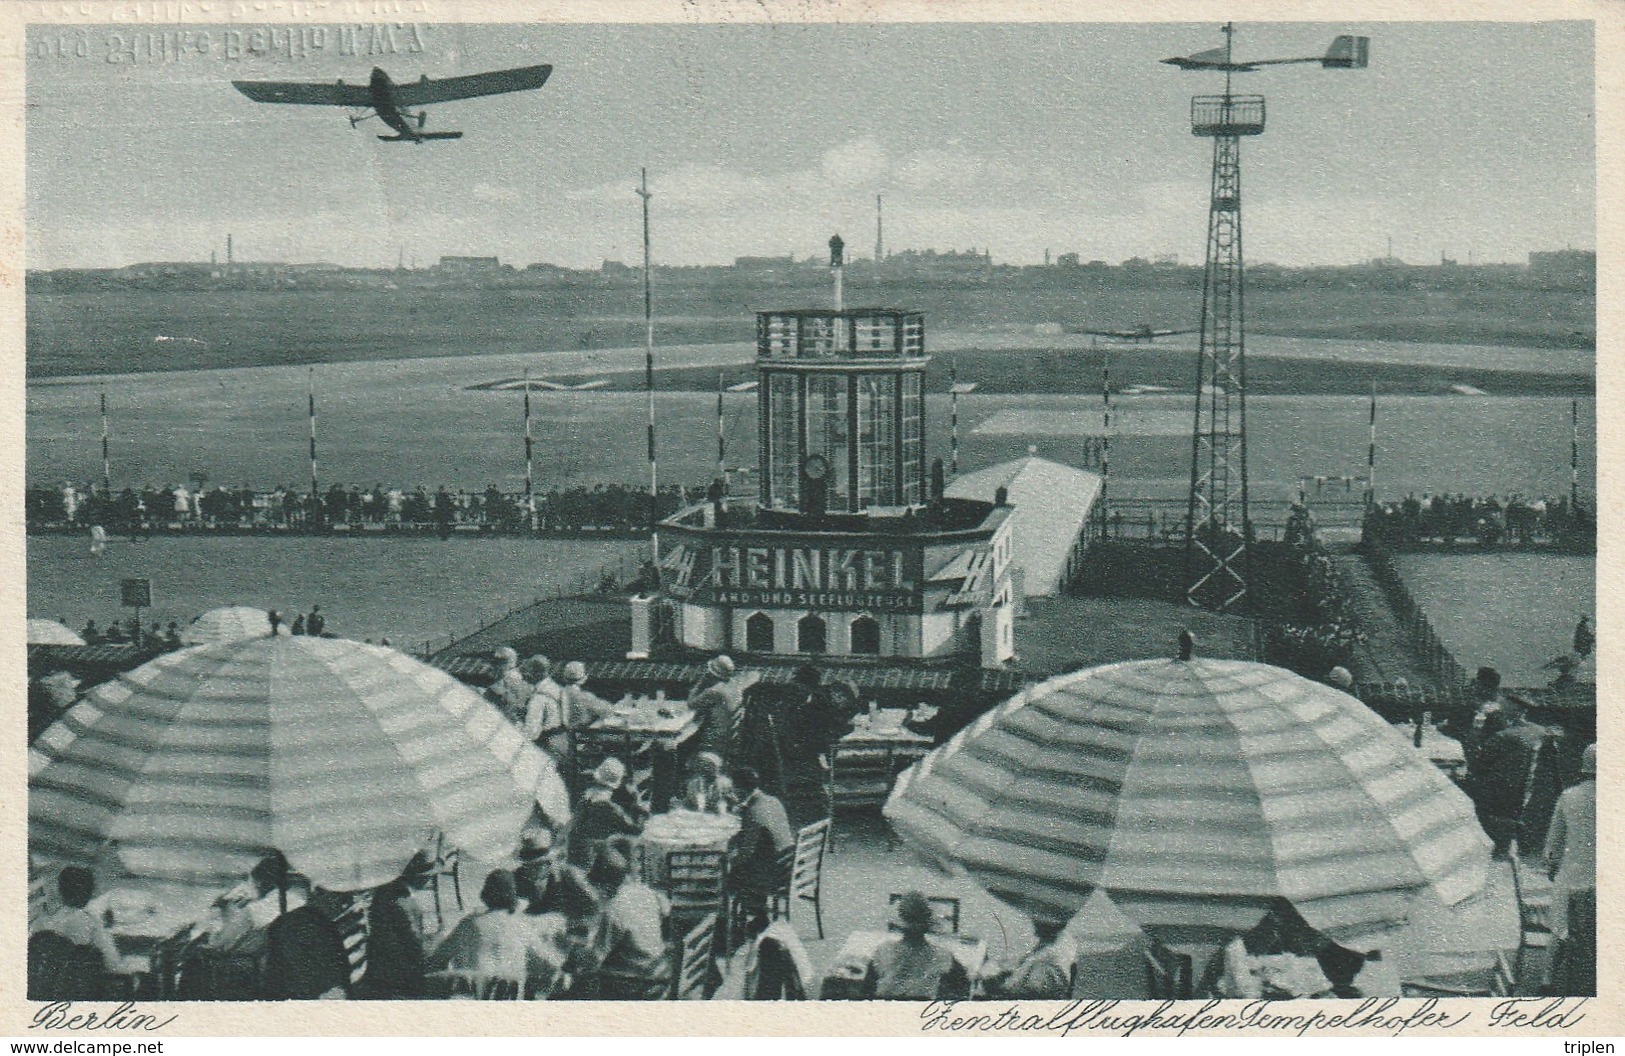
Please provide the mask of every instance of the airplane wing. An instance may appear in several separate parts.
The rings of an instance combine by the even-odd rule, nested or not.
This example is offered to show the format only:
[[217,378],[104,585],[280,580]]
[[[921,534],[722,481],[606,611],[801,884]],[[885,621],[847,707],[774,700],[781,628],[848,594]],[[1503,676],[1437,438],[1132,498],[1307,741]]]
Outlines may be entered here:
[[393,99],[398,106],[416,106],[541,88],[549,78],[552,66],[542,65],[435,80],[425,77],[416,82],[405,82],[394,86]]
[[312,105],[326,105],[356,108],[371,106],[371,94],[367,84],[348,85],[341,82],[331,83],[232,81],[233,87],[255,102]]

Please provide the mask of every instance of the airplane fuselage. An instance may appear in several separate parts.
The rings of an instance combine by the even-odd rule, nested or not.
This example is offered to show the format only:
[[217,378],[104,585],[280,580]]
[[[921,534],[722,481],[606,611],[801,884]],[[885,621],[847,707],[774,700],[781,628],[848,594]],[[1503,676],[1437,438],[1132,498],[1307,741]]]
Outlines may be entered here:
[[402,136],[414,140],[419,138],[417,131],[411,127],[394,101],[393,82],[382,68],[374,67],[371,73],[369,86],[372,107],[380,119]]

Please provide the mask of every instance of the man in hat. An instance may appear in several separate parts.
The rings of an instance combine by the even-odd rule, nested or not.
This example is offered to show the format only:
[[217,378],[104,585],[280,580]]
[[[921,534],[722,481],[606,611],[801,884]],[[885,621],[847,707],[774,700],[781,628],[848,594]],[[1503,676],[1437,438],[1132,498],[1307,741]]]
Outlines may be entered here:
[[569,729],[580,729],[585,728],[613,713],[612,705],[586,688],[587,674],[585,663],[576,659],[565,664],[559,680],[562,686],[566,708],[565,712]]
[[577,810],[569,841],[569,863],[584,868],[589,867],[598,855],[605,840],[617,835],[637,835],[642,829],[641,819],[632,815],[616,801],[616,792],[621,788],[626,777],[625,765],[618,759],[610,756],[594,770],[591,786],[584,792]]
[[525,675],[535,685],[526,706],[524,724],[526,737],[548,752],[556,763],[563,763],[568,757],[569,750],[564,687],[553,678],[551,662],[547,656],[537,655],[527,661]]
[[936,916],[925,896],[917,891],[909,891],[897,902],[896,909],[899,938],[882,944],[871,957],[865,977],[862,996],[873,999],[929,1001],[967,997],[969,991],[968,976],[949,951],[932,942],[929,937],[936,927]]
[[689,706],[695,713],[699,723],[699,731],[695,741],[698,749],[726,758],[730,751],[735,728],[742,714],[745,680],[737,676],[735,663],[725,654],[719,654],[707,663],[706,674],[694,687],[689,696]]
[[1495,857],[1505,857],[1513,840],[1519,836],[1534,780],[1537,761],[1549,731],[1524,720],[1521,707],[1511,700],[1502,701],[1499,712],[1490,716],[1484,727],[1484,738],[1478,747],[1470,773],[1473,796],[1481,823],[1493,842]]
[[1596,743],[1585,747],[1580,770],[1580,780],[1562,793],[1553,816],[1545,851],[1548,874],[1554,882],[1550,928],[1560,945],[1552,982],[1556,994],[1567,996],[1596,995]]
[[768,899],[789,880],[781,860],[796,844],[783,801],[760,789],[760,777],[753,768],[739,768],[733,772],[733,783],[740,800],[741,827],[735,842],[736,851],[731,870],[736,905],[744,919],[748,935],[754,936],[767,925]]
[[516,650],[509,646],[501,646],[494,651],[493,658],[498,664],[498,674],[488,691],[490,698],[510,721],[517,725],[523,725],[526,707],[533,689],[525,680],[519,669],[519,659]]
[[518,864],[513,872],[519,895],[527,904],[527,914],[536,915],[546,912],[545,905],[557,876],[557,860],[552,832],[544,828],[535,827],[526,829],[521,835],[517,856]]

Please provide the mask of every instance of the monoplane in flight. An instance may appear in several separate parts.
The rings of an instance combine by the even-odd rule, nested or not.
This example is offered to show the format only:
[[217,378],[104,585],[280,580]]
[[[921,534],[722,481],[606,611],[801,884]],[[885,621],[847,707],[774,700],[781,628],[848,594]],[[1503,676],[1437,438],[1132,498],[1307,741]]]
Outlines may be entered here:
[[388,142],[415,142],[459,139],[462,131],[423,132],[426,119],[425,105],[542,88],[553,70],[548,64],[434,80],[424,76],[417,81],[395,84],[383,69],[374,67],[367,85],[348,85],[341,79],[335,83],[303,82],[232,81],[233,85],[251,100],[264,103],[340,106],[363,112],[350,114],[351,127],[374,115],[395,131],[396,135],[379,135],[378,139]]
[[1230,60],[1227,47],[1219,47],[1188,56],[1167,58],[1161,61],[1178,67],[1183,70],[1205,70],[1226,72],[1256,72],[1260,67],[1270,65],[1320,63],[1326,69],[1362,69],[1367,67],[1369,59],[1369,37],[1338,35],[1325,55],[1304,58],[1268,59],[1243,62]]

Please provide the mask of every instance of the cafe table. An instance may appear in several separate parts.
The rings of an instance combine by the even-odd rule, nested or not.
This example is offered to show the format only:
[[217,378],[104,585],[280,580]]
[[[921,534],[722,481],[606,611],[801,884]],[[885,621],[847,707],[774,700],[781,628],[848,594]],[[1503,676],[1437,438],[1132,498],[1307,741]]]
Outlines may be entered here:
[[633,842],[634,867],[647,884],[664,887],[666,883],[667,855],[674,851],[699,851],[710,850],[726,852],[729,843],[740,830],[741,822],[736,815],[703,813],[682,808],[648,818],[641,833]]
[[657,810],[667,805],[681,787],[682,771],[678,753],[699,731],[699,717],[685,702],[656,698],[628,697],[614,704],[610,713],[596,721],[578,736],[592,743],[597,753],[621,757],[631,770],[636,770],[635,757],[648,753],[652,801]]
[[[864,982],[872,956],[885,942],[900,938],[899,933],[881,930],[864,930],[850,933],[825,972],[820,989],[821,999],[838,1000],[861,999]],[[987,958],[987,945],[983,940],[955,935],[929,935],[927,940],[945,949],[954,957],[970,982],[972,998],[977,995],[979,978]]]
[[852,719],[852,729],[843,736],[839,742],[841,746],[859,748],[890,748],[895,758],[912,762],[927,755],[935,745],[931,736],[910,730],[904,723],[909,713],[903,709],[880,709],[874,713],[861,712]]

